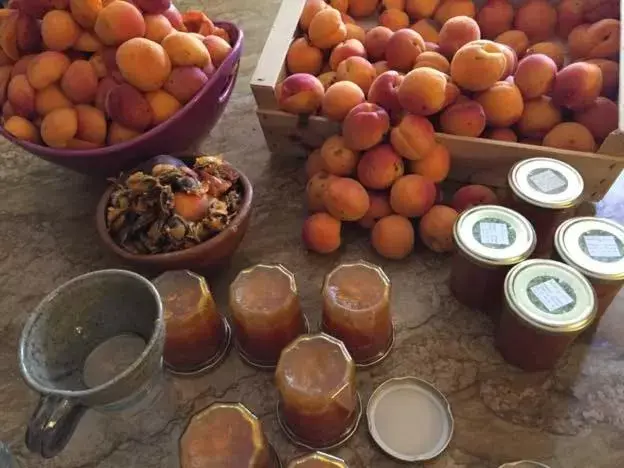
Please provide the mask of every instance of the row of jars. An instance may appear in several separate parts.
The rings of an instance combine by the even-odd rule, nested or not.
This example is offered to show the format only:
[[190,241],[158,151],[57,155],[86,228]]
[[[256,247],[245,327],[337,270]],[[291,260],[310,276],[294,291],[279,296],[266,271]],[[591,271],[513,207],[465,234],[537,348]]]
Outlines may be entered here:
[[497,322],[496,345],[507,361],[526,370],[540,370],[552,368],[568,347],[580,333],[600,319],[616,296],[624,281],[624,229],[620,224],[606,219],[590,217],[573,217],[576,208],[582,199],[583,181],[577,170],[562,162],[544,158],[536,158],[520,162],[511,169],[509,180],[512,196],[507,208],[499,206],[478,206],[462,213],[455,224],[453,234],[456,250],[453,260],[450,287],[455,297],[465,305],[489,312]]

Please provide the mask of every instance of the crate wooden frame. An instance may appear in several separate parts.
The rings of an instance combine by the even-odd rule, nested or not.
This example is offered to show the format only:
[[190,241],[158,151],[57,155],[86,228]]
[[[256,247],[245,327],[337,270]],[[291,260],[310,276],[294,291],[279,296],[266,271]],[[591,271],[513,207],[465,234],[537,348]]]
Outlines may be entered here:
[[[596,153],[579,152],[546,147],[437,133],[435,138],[449,149],[452,157],[450,180],[462,183],[475,183],[504,188],[507,184],[507,173],[515,162],[532,157],[549,157],[565,161],[580,171],[585,181],[585,197],[593,201],[600,200],[609,189],[624,167],[624,94],[622,66],[624,62],[624,27],[620,47],[619,127],[607,137]],[[329,120],[322,116],[299,116],[280,111],[275,98],[275,87],[286,75],[286,55],[291,42],[298,32],[298,21],[306,0],[283,0],[280,7],[251,80],[251,86],[257,105],[257,114],[270,152],[281,155],[306,155],[311,149],[319,147],[326,138],[340,131],[340,124]],[[624,11],[624,3],[619,7]]]

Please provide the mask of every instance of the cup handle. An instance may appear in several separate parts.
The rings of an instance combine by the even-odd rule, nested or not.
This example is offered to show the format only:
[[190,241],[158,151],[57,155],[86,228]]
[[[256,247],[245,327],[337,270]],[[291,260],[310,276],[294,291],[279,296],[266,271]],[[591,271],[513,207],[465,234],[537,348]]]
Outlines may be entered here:
[[46,395],[41,397],[37,407],[30,419],[27,429],[25,442],[29,450],[40,455],[45,458],[51,458],[57,455],[67,444],[86,408],[77,402],[61,397],[50,395]]

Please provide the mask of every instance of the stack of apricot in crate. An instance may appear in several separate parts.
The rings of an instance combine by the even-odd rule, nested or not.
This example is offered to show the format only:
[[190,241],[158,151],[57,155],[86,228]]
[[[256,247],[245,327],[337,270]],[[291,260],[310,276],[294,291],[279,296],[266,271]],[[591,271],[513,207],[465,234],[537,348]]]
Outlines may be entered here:
[[[419,228],[422,241],[435,252],[452,250],[451,231],[458,209],[471,204],[496,201],[495,195],[484,187],[472,187],[456,195],[456,207],[436,206],[436,185],[447,177],[451,159],[447,150],[435,141],[434,130],[466,137],[480,137],[591,152],[618,126],[617,96],[619,77],[618,59],[620,39],[619,2],[614,0],[563,0],[555,6],[546,0],[529,0],[513,4],[508,0],[487,0],[478,10],[472,0],[308,0],[299,21],[301,35],[292,42],[287,57],[288,76],[276,87],[276,98],[281,110],[297,114],[318,114],[342,123],[342,134],[331,137],[309,156],[307,196],[310,211],[316,212],[305,221],[303,237],[309,249],[327,253],[339,248],[341,221],[356,221],[372,230],[371,238],[374,249],[388,258],[402,258],[412,251],[414,240],[413,218],[420,218]],[[352,17],[376,17],[379,25],[365,31]]]

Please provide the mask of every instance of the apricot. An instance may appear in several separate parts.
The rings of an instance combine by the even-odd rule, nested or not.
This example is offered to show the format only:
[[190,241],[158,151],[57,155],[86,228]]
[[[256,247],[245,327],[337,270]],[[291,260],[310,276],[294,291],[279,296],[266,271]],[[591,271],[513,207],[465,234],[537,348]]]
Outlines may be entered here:
[[396,180],[391,189],[390,194],[390,203],[394,212],[407,217],[419,217],[424,215],[433,205],[436,199],[437,192],[434,182],[418,174],[409,174],[403,176]]
[[94,27],[94,31],[104,45],[114,46],[119,45],[133,38],[144,37],[146,30],[146,26],[142,13],[132,4],[125,1],[116,0],[104,7],[98,14]]
[[0,30],[0,48],[8,59],[13,62],[19,60],[20,52],[18,48],[17,33],[17,25],[20,13],[12,9],[3,8],[0,12],[4,15],[0,19],[2,22],[2,27]]
[[609,58],[618,56],[620,44],[620,22],[615,19],[604,19],[590,25],[581,25],[575,28],[570,34],[568,38],[569,51],[572,58]]
[[544,41],[554,36],[555,30],[557,23],[557,12],[553,6],[546,0],[528,0],[520,6],[516,12],[514,22],[514,28],[524,32],[532,43]]
[[391,214],[378,220],[373,227],[371,234],[371,243],[376,252],[380,255],[388,259],[399,260],[405,258],[413,251],[414,245],[414,229],[411,222],[405,217],[399,215]]
[[327,0],[327,3],[333,8],[341,12],[342,13],[347,13],[348,8],[349,4],[349,0]]
[[25,14],[19,14],[15,24],[16,43],[18,49],[21,54],[28,54],[37,52],[41,50],[42,39],[39,22],[34,18]]
[[403,160],[394,150],[389,144],[383,144],[375,147],[364,153],[357,166],[357,178],[363,186],[369,189],[387,189],[400,177],[404,174],[404,165]]
[[391,130],[391,143],[395,151],[403,157],[412,160],[418,160],[423,158],[430,153],[436,143],[435,139],[433,126],[427,118],[410,114],[407,114],[396,127]]
[[[318,78],[319,80],[322,84],[326,92],[333,84],[337,83],[337,76],[335,72],[331,71],[330,72],[326,72],[319,75]],[[362,90],[356,85],[355,85],[360,91]]]
[[369,61],[362,57],[356,56],[352,56],[340,62],[336,71],[338,81],[351,81],[360,87],[365,94],[367,94],[376,76],[376,72],[374,67]]
[[615,19],[619,18],[620,12],[620,5],[618,1],[610,0],[583,0],[583,9],[584,19],[589,22],[594,22],[608,18]]
[[41,25],[41,34],[43,42],[47,49],[57,51],[63,51],[73,46],[77,40],[81,31],[80,27],[73,18],[69,12],[58,10],[52,10],[44,15]]
[[10,65],[6,65],[4,66],[0,66],[0,104],[2,104],[6,101],[8,84],[12,77],[11,73],[13,67]]
[[423,18],[414,23],[410,28],[420,34],[424,41],[427,42],[438,43],[439,39],[439,29],[437,25],[433,21],[429,19]]
[[363,150],[367,150],[380,143],[390,128],[390,122],[388,114],[384,109],[376,104],[370,103],[363,103],[357,105],[348,113],[343,122],[342,127],[342,131],[345,143],[348,148],[358,151]]
[[376,76],[378,76],[388,71],[390,71],[390,69],[387,64],[387,61],[380,61],[373,63],[373,67],[374,67],[376,72]]
[[14,113],[22,117],[29,118],[33,116],[35,111],[35,91],[29,83],[25,75],[17,75],[10,79],[7,89],[7,98],[11,105]]
[[406,12],[398,9],[387,9],[383,11],[379,17],[379,24],[383,26],[387,27],[393,31],[397,31],[401,29],[406,28],[410,25],[410,19]]
[[[207,48],[212,61],[217,68],[223,63],[230,53],[232,49],[231,45],[223,39],[215,35],[209,35],[204,38],[203,41],[204,46]],[[320,72],[320,66],[319,69]]]
[[349,0],[349,14],[356,18],[369,16],[373,14],[377,8],[380,0]]
[[[366,51],[364,45],[360,42],[354,39],[350,39],[337,45],[332,51],[329,59],[329,63],[332,70],[336,71],[340,63],[347,58],[355,56],[366,58]],[[322,54],[321,59],[322,61]]]
[[327,213],[322,212],[313,214],[307,218],[304,222],[302,230],[302,237],[304,245],[310,250],[322,254],[327,254],[335,251],[340,247],[341,241],[341,222]]
[[311,212],[325,211],[325,205],[323,200],[323,196],[330,182],[337,177],[324,171],[321,171],[310,178],[306,186],[307,209]]
[[299,20],[299,24],[303,31],[307,31],[314,16],[320,11],[328,8],[327,2],[326,4],[324,0],[307,0]]
[[426,50],[426,51],[439,52],[440,49],[438,44],[431,42],[425,42]]
[[[121,74],[126,81],[143,92],[154,91],[161,88],[170,75],[172,66],[170,59],[171,54],[167,51],[166,47],[144,38],[134,38],[125,42],[117,49],[116,60]],[[198,63],[200,67],[208,63],[199,59],[199,55],[187,60],[177,60],[177,64],[183,66],[180,62],[188,62],[189,67]],[[169,35],[163,42],[168,44],[172,49],[180,51],[175,44],[177,40],[171,37],[186,33],[175,32]],[[207,54],[205,47],[197,39],[187,36],[188,40],[196,41],[203,49],[205,54]],[[206,55],[208,61],[210,57]]]
[[546,146],[568,150],[588,152],[594,152],[596,147],[596,143],[589,129],[577,122],[564,122],[555,126],[544,138],[542,144]]
[[440,0],[405,0],[405,11],[413,18],[419,18],[419,19],[432,17],[435,11],[440,3]]
[[450,170],[451,160],[450,154],[447,148],[441,144],[436,144],[432,150],[423,159],[409,162],[410,172],[416,174],[420,175],[436,183],[439,183],[445,180]]
[[36,92],[35,99],[35,108],[38,115],[45,116],[54,109],[72,107],[72,103],[63,93],[57,85],[54,84]]
[[158,91],[148,92],[145,96],[151,108],[153,117],[152,124],[157,125],[165,121],[174,115],[177,111],[181,109],[182,105],[174,96],[162,90],[156,90]]
[[513,5],[507,0],[488,0],[479,11],[476,18],[480,28],[481,34],[484,38],[493,39],[504,32],[512,29],[514,14]]
[[142,93],[132,86],[126,83],[124,83],[110,89],[106,99],[106,113],[113,120],[119,123],[123,126],[138,131],[144,131],[150,126],[153,120],[153,114],[149,103]]
[[32,143],[39,143],[39,130],[27,119],[17,115],[13,115],[7,119],[4,124],[4,129],[11,135],[20,140],[28,141]]
[[475,100],[482,105],[485,112],[488,125],[495,127],[509,127],[518,121],[522,115],[524,108],[524,104],[521,92],[518,87],[513,84],[506,81],[500,81],[487,90],[477,96]]
[[12,69],[9,69],[9,73],[11,77],[22,74],[26,75],[28,66],[32,60],[37,56],[35,55],[24,55],[13,65]]
[[469,100],[464,102],[454,104],[445,109],[440,116],[440,125],[443,132],[450,134],[471,137],[479,137],[483,132],[486,125],[486,116],[483,107],[476,101]]
[[419,233],[423,244],[436,253],[445,253],[454,251],[453,232],[453,228],[458,215],[457,211],[447,206],[441,205],[435,205],[421,219],[419,225]]
[[102,79],[98,84],[95,99],[95,107],[106,114],[107,114],[106,107],[106,100],[111,89],[120,84],[111,77],[107,76]]
[[443,0],[442,2],[435,12],[434,18],[439,24],[443,25],[451,18],[459,16],[466,16],[472,18],[474,18],[476,14],[476,8],[472,0]]
[[312,44],[320,49],[330,49],[346,39],[347,31],[339,11],[331,8],[326,8],[313,17],[308,30],[309,39]]
[[402,108],[398,98],[398,89],[405,78],[396,71],[387,71],[377,76],[369,90],[368,97],[369,102],[377,104],[385,109],[388,113],[392,122],[398,123],[399,118],[402,114]]
[[567,38],[571,31],[576,27],[583,23],[583,0],[561,0],[557,6],[557,15],[558,19],[557,32],[563,38]]
[[197,67],[190,66],[186,67],[177,67],[172,70],[164,84],[163,88],[179,102],[184,104],[192,99],[207,82],[208,78],[204,72]]
[[557,66],[551,58],[543,54],[533,54],[527,56],[520,61],[514,77],[514,82],[522,94],[523,98],[527,100],[536,98],[549,93],[554,85],[555,77],[557,74]]
[[563,67],[565,60],[565,50],[563,46],[559,43],[555,42],[539,42],[541,43],[534,44],[527,49],[526,55],[538,54],[542,54],[548,56],[552,60],[553,60],[557,67],[558,70]]
[[69,141],[75,137],[78,125],[77,120],[77,110],[70,108],[60,108],[52,111],[43,118],[41,125],[41,136],[43,140],[48,146],[56,148],[62,148],[67,147]]
[[602,141],[612,132],[618,128],[618,107],[616,103],[604,97],[598,97],[591,106],[580,111],[575,112],[574,116],[574,120],[586,127],[597,141]]
[[[173,3],[171,3],[170,7],[165,11],[161,13],[167,18],[173,27],[175,29],[179,31],[186,31],[186,27],[184,25],[182,15]],[[216,34],[218,28],[215,28],[214,34]]]
[[[173,66],[195,66],[202,68],[211,63],[211,57],[205,45],[196,37],[189,33],[179,32],[175,31],[164,38],[161,44],[169,58]],[[148,50],[147,44],[135,42],[136,44],[141,46],[143,50]],[[119,47],[120,50],[132,41],[128,41]],[[138,41],[140,39],[134,39],[134,41]],[[120,63],[120,69],[122,68]]]
[[383,8],[388,9],[394,9],[405,10],[406,2],[406,0],[382,0],[381,4]]
[[320,72],[323,62],[323,55],[320,50],[309,43],[305,37],[301,37],[294,40],[290,46],[286,58],[287,67],[290,73],[307,73],[316,75]]
[[475,20],[466,16],[458,16],[451,18],[445,22],[440,30],[439,39],[440,52],[446,56],[452,58],[457,51],[464,45],[470,42],[481,39],[481,35],[479,27]]
[[364,44],[368,57],[373,61],[384,60],[388,42],[393,35],[393,31],[385,26],[376,26],[366,32]]
[[94,27],[98,14],[103,9],[103,5],[101,0],[69,0],[70,11],[75,21],[84,28],[90,29]]
[[322,113],[331,120],[338,121],[342,121],[353,108],[365,101],[365,97],[364,93],[359,86],[349,81],[342,81],[334,83],[326,91],[322,101]]
[[389,201],[389,196],[387,192],[379,192],[369,191],[368,193],[370,204],[369,209],[365,215],[358,222],[359,226],[369,229],[373,228],[379,219],[390,215],[393,213]]
[[353,39],[357,40],[364,44],[366,35],[366,31],[360,26],[356,24],[346,23],[345,26],[347,31],[346,40]]
[[178,192],[173,195],[173,204],[175,213],[186,220],[195,222],[200,221],[205,217],[206,213],[210,207],[210,200],[207,196],[202,196],[192,193]]
[[368,194],[362,185],[357,181],[353,179],[345,177],[338,177],[331,180],[323,194],[323,202],[328,212],[334,217],[343,221],[356,221],[362,218],[368,211],[370,204]]
[[483,205],[498,205],[499,201],[496,193],[486,186],[480,185],[466,185],[468,186],[461,187],[454,195],[451,202],[451,206],[456,212],[460,213],[473,207]]
[[503,75],[507,66],[507,59],[501,48],[496,44],[489,41],[480,41],[477,43],[469,43],[461,47],[454,56],[451,62],[451,76],[454,82],[460,87],[470,91],[482,91],[487,89],[494,85]]
[[307,74],[292,74],[276,86],[276,99],[280,108],[285,111],[296,114],[312,114],[321,106],[323,97],[325,91],[321,82],[314,76]]
[[99,40],[95,35],[88,31],[82,31],[79,36],[73,47],[74,50],[84,52],[95,52],[102,48],[102,45]]
[[339,135],[334,135],[325,140],[321,148],[321,158],[324,171],[330,174],[338,176],[347,176],[354,172],[358,162],[359,154],[347,146],[345,138]]
[[11,104],[8,100],[2,105],[2,116],[5,121],[11,117],[15,115],[15,113]]
[[562,114],[559,108],[552,103],[552,99],[547,96],[542,96],[525,102],[523,112],[520,119],[517,123],[517,128],[520,135],[527,138],[542,139],[553,127],[562,122]]
[[88,105],[79,104],[75,108],[77,119],[77,130],[75,138],[98,145],[104,144],[107,133],[107,123],[104,113],[95,107]]
[[167,18],[161,14],[155,14],[151,15],[145,15],[144,18],[146,31],[144,37],[160,44],[164,38],[173,31],[173,27]]
[[309,154],[306,160],[305,169],[307,180],[309,180],[315,175],[323,171],[323,161],[321,155],[321,151],[319,147]]
[[426,47],[422,36],[412,29],[401,29],[393,33],[387,44],[385,57],[390,68],[399,71],[406,72],[412,69],[418,56],[425,51]]
[[443,73],[448,74],[450,70],[450,63],[441,53],[427,51],[420,54],[416,60],[414,68],[418,68],[425,67],[433,68]]
[[523,57],[529,46],[530,45],[528,37],[525,32],[518,30],[511,30],[504,32],[496,37],[495,42],[506,45],[515,51],[518,57],[519,58]]
[[133,3],[143,12],[147,14],[157,14],[162,13],[167,10],[171,4],[171,0],[133,0]]
[[518,57],[516,53],[512,48],[504,44],[500,44],[494,43],[498,46],[505,56],[506,62],[506,66],[502,76],[505,79],[515,74],[518,64]]
[[590,106],[600,94],[602,87],[602,73],[599,66],[585,62],[579,62],[568,65],[557,73],[552,93],[553,103],[558,106],[567,108],[573,110],[579,110]]
[[[485,131],[484,138],[500,141],[513,142],[518,142],[518,138],[516,134],[512,129],[506,128],[493,128]],[[527,106],[525,102],[525,111]]]
[[461,94],[461,91],[458,86],[453,83],[452,81],[448,80],[446,85],[445,92],[445,99],[444,108],[456,103],[465,101],[470,99],[469,98]]
[[61,88],[64,94],[73,102],[79,104],[85,104],[93,101],[96,94],[98,83],[98,79],[93,68],[89,62],[85,60],[77,60],[71,64],[61,79]]
[[601,59],[591,59],[586,61],[587,63],[593,64],[599,67],[602,73],[603,84],[600,94],[613,99],[617,97],[619,85],[619,66],[617,62],[611,60]]
[[110,124],[107,137],[107,145],[113,145],[118,144],[129,141],[139,136],[141,132],[131,129],[125,127],[118,123],[113,121]]
[[447,76],[441,72],[435,69],[427,67],[416,68],[407,74],[398,89],[398,99],[403,108],[409,112],[416,115],[432,115],[440,111],[443,107],[446,101],[446,92]]

